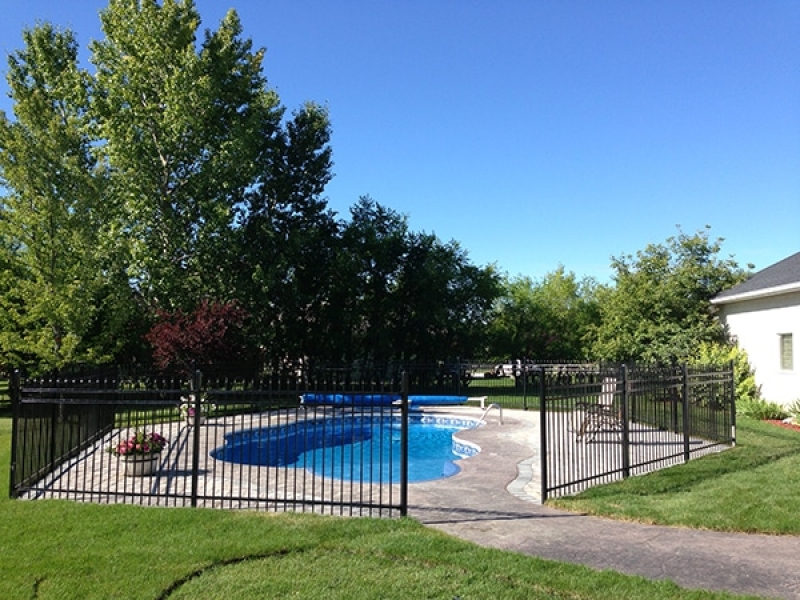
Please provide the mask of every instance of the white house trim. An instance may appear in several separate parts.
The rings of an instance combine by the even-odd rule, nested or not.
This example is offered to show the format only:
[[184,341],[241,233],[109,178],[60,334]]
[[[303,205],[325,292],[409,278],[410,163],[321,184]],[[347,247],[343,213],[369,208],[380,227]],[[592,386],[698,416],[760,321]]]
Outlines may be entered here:
[[793,283],[760,290],[755,290],[738,294],[731,295],[724,297],[716,297],[711,299],[711,304],[720,305],[774,296],[800,291],[800,282]]

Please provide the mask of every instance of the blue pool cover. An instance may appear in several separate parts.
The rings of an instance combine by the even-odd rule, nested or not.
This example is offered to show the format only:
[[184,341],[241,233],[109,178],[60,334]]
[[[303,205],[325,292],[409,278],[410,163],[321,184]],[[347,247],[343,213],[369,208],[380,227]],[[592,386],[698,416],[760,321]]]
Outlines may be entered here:
[[[392,404],[401,400],[401,396],[397,394],[362,394],[358,393],[344,394],[312,394],[301,395],[302,403],[308,405],[370,406],[383,406]],[[436,395],[409,395],[409,407],[452,405],[466,404],[468,396]]]

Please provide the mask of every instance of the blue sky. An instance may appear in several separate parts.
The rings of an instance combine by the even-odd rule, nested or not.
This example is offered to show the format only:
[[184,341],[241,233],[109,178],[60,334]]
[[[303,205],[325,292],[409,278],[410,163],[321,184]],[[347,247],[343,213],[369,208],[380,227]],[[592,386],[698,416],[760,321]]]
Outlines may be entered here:
[[[309,99],[328,105],[333,125],[334,178],[326,190],[329,206],[343,217],[362,194],[408,216],[412,230],[436,233],[443,241],[458,240],[475,265],[495,263],[502,272],[539,279],[560,265],[578,275],[609,281],[611,257],[632,254],[677,233],[678,224],[687,234],[710,225],[710,236],[725,238],[722,255],[761,269],[800,250],[800,1],[756,0],[585,1],[555,0],[407,0],[400,2],[301,0],[197,0],[204,28],[215,28],[228,8],[236,9],[253,44],[267,49],[264,72],[290,112]],[[22,29],[44,19],[76,32],[85,60],[89,41],[101,37],[98,13],[107,3],[100,0],[0,0],[0,53],[20,48]],[[8,87],[2,78],[0,108],[9,112]]]

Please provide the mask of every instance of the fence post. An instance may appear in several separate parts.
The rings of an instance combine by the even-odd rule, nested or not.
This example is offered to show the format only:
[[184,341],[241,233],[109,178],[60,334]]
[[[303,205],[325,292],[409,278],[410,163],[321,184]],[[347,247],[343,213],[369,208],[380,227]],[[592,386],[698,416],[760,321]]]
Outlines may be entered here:
[[[672,424],[672,432],[678,435],[681,425],[679,424],[678,413],[678,408],[679,398],[682,399],[686,394],[683,384],[683,375],[682,373],[681,391],[679,395],[676,389],[674,394],[671,394],[670,405],[670,417]],[[670,376],[674,375],[674,369],[670,369]]]
[[408,506],[408,430],[409,407],[408,404],[409,379],[408,373],[405,369],[402,373],[401,408],[401,440],[400,481],[400,512],[401,516],[407,516]]
[[[49,441],[48,450],[46,456],[46,464],[53,464],[56,458],[57,438],[57,423],[62,405],[57,401],[63,399],[63,390],[59,390],[58,394],[58,400],[54,400],[49,403],[50,407],[50,416],[48,424],[49,428]],[[51,377],[50,384],[53,387],[58,387],[63,381],[56,378],[56,371],[51,371],[48,377]]]
[[19,370],[15,369],[12,373],[10,395],[12,410],[12,421],[11,444],[10,460],[9,481],[9,498],[16,498],[16,493],[15,487],[17,464],[17,442],[19,434],[18,432],[20,417],[21,387],[21,378]]
[[628,377],[628,368],[626,364],[622,364],[620,370],[620,377],[622,385],[621,420],[622,422],[622,456],[623,478],[630,478],[630,461],[629,410]]
[[523,409],[527,411],[527,381],[528,377],[527,368],[527,358],[523,358],[521,366],[521,375],[523,379],[522,392],[523,390]]
[[734,362],[732,359],[729,364],[730,378],[729,388],[730,390],[730,403],[731,433],[731,442],[732,446],[736,446],[736,389],[735,366]]
[[548,466],[547,443],[547,412],[545,367],[541,366],[537,369],[540,378],[539,387],[540,423],[540,451],[541,489],[541,498],[543,503],[547,500],[548,492]]
[[202,374],[200,370],[195,370],[192,377],[191,386],[194,396],[195,423],[192,429],[192,453],[191,496],[191,506],[196,508],[198,500],[199,470],[200,450],[200,428],[198,424],[200,420],[201,400]]
[[683,411],[683,420],[684,461],[687,462],[690,460],[690,418],[689,409],[690,405],[689,398],[689,392],[688,369],[687,363],[684,362],[682,366],[682,381]]

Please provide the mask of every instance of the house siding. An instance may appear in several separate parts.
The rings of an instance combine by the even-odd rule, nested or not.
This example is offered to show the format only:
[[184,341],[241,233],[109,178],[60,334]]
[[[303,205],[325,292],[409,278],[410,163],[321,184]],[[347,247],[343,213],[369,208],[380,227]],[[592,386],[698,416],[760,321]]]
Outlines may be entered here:
[[[797,350],[800,345],[800,291],[756,298],[727,303],[719,305],[720,318],[730,333],[747,353],[751,364],[755,371],[756,382],[760,385],[764,399],[787,406],[800,398],[800,355]],[[792,334],[794,359],[791,371],[781,368],[781,334]]]

